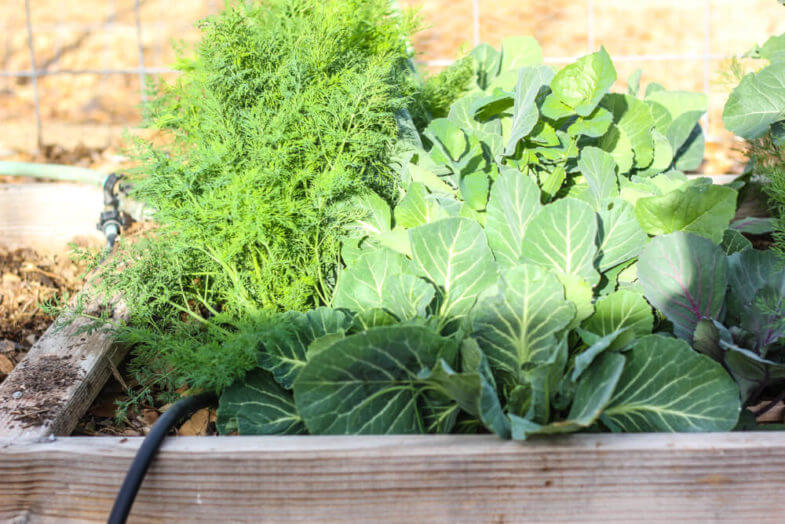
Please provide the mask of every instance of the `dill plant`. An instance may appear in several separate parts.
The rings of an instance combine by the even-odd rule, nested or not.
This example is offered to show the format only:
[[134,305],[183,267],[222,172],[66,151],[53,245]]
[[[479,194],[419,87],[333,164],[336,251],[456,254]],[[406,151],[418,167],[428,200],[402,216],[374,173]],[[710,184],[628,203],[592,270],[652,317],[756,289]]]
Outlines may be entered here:
[[272,0],[229,3],[224,11],[199,23],[203,36],[192,57],[181,53],[176,68],[183,73],[172,83],[158,82],[147,110],[148,127],[165,130],[165,145],[136,140],[134,154],[140,165],[133,174],[135,197],[155,209],[156,230],[133,242],[121,242],[112,260],[99,269],[96,288],[109,296],[121,294],[129,308],[130,320],[116,331],[120,341],[133,345],[136,357],[133,364],[144,384],[157,383],[170,390],[182,386],[221,389],[255,366],[260,334],[274,323],[276,312],[310,309],[328,302],[340,260],[340,247],[346,225],[358,218],[357,199],[372,191],[392,202],[399,188],[388,161],[399,137],[395,115],[415,104],[427,112],[429,102],[419,102],[423,90],[408,67],[407,39],[415,24],[413,15],[394,15],[387,0]]

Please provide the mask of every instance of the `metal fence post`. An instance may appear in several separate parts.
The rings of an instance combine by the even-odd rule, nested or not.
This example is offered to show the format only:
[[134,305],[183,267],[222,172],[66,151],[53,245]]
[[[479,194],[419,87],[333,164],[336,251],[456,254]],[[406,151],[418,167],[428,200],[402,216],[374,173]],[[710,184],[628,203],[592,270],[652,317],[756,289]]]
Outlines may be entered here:
[[147,101],[145,82],[144,52],[142,38],[142,29],[140,9],[140,4],[139,0],[135,0],[134,7],[136,23],[137,40],[139,57],[139,75],[141,98],[143,103]]
[[33,33],[31,17],[30,0],[25,0],[25,5],[26,21],[28,36],[28,45],[30,54],[32,74],[32,81],[34,93],[34,106],[36,122],[36,128],[37,148],[40,153],[43,147],[42,127],[40,111],[40,100],[38,88],[38,74],[36,62]]

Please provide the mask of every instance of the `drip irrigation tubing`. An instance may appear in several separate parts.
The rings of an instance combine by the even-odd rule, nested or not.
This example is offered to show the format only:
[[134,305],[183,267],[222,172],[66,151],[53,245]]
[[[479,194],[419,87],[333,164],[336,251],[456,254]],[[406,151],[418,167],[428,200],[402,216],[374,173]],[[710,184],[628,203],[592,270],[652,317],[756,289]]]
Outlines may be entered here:
[[215,393],[203,393],[179,400],[166,411],[155,423],[141,445],[129,468],[107,521],[108,524],[124,524],[129,516],[131,508],[144,478],[155,456],[165,437],[177,423],[195,411],[211,405],[218,401]]

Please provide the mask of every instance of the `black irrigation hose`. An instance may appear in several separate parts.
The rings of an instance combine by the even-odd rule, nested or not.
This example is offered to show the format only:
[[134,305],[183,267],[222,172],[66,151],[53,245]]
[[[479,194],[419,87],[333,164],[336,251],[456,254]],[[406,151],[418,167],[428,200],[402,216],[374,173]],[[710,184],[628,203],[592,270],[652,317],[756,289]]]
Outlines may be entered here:
[[124,524],[130,512],[133,503],[146,473],[155,455],[163,440],[172,428],[181,420],[196,410],[206,407],[215,403],[218,397],[213,393],[204,393],[184,398],[174,404],[157,420],[144,440],[131,464],[118,494],[107,522],[111,524]]

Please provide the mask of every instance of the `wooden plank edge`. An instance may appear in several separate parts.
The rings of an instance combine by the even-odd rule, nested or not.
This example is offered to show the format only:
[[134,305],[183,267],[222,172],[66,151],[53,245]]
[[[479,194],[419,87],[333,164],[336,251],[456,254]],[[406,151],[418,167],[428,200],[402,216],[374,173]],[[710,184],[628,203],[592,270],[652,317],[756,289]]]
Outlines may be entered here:
[[[212,522],[221,521],[394,522],[627,521],[729,521],[782,522],[783,515],[774,502],[785,487],[785,437],[777,432],[701,434],[574,435],[521,442],[502,441],[492,436],[441,435],[344,437],[178,437],[167,440],[143,484],[132,513],[133,522]],[[54,440],[0,439],[0,521],[104,521],[141,438],[67,437]]]
[[[71,318],[66,315],[57,318],[21,361],[0,385],[0,437],[29,438],[41,438],[52,434],[66,435],[71,433],[82,416],[92,403],[109,377],[111,365],[117,365],[125,356],[127,349],[115,344],[107,326],[97,329],[87,330],[94,321],[86,317]],[[122,303],[115,304],[109,316],[114,322],[126,318],[128,312]],[[86,312],[93,315],[99,314],[97,302],[86,305]]]

